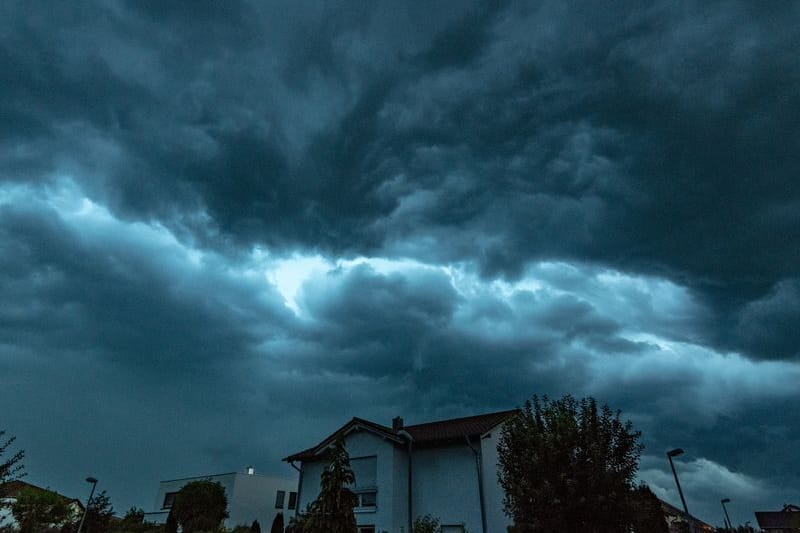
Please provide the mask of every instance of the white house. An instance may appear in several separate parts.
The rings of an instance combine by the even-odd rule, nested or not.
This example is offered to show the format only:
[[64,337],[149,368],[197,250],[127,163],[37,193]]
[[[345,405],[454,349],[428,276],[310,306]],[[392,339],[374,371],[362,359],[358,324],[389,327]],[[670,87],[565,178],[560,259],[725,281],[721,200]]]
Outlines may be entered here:
[[207,480],[220,483],[224,487],[228,503],[229,516],[224,522],[225,527],[232,528],[238,525],[250,526],[257,519],[263,531],[268,531],[278,513],[283,513],[285,522],[292,516],[297,505],[297,489],[298,483],[296,477],[282,477],[257,474],[251,466],[243,472],[234,472],[161,481],[152,511],[145,513],[145,520],[157,523],[165,523],[177,492],[189,482]]
[[[18,525],[11,511],[11,506],[15,503],[20,492],[24,490],[32,490],[37,492],[54,494],[62,501],[67,504],[70,514],[70,520],[76,520],[83,514],[84,506],[80,500],[64,496],[48,488],[44,488],[19,480],[15,480],[6,483],[0,486],[0,528],[6,527],[10,529],[17,529]],[[50,527],[60,527],[61,524],[41,524]]]
[[410,533],[415,518],[429,514],[441,521],[444,533],[468,532],[475,533],[506,533],[510,520],[503,512],[503,492],[497,477],[497,445],[502,424],[516,414],[517,410],[404,426],[401,418],[394,418],[392,428],[358,418],[354,418],[315,446],[283,459],[300,470],[299,492],[297,509],[301,510],[318,497],[321,474],[328,463],[327,452],[338,435],[343,437],[356,480],[354,490],[358,498],[358,506],[354,509],[360,533]]

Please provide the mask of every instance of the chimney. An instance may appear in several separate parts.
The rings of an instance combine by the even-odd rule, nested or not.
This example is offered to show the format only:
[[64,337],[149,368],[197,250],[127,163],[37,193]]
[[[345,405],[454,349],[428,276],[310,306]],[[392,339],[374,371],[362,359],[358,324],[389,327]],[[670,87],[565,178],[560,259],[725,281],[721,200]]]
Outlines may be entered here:
[[398,416],[392,419],[392,431],[397,432],[403,429],[404,423],[403,418],[402,418]]
[[253,466],[248,466],[246,470],[248,475],[253,475],[255,471]]

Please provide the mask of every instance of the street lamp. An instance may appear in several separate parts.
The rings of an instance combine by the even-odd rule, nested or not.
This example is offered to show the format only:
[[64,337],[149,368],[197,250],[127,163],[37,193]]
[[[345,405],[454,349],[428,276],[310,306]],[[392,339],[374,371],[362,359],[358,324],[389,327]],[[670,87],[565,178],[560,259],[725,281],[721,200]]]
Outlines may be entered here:
[[694,532],[694,528],[689,514],[687,505],[681,488],[675,468],[673,463],[672,458],[683,454],[684,450],[681,448],[677,448],[666,452],[672,471],[678,490],[684,510],[684,511],[687,516],[686,518],[689,523],[689,527],[690,531]]
[[87,505],[85,509],[77,531],[77,533],[81,533],[89,506],[91,503],[94,491],[95,491],[96,485],[98,481],[96,478],[90,476],[86,478],[87,483],[92,483],[92,487],[89,498],[87,501]]
[[732,530],[732,523],[729,517],[726,506],[725,504],[730,502],[731,500],[728,498],[723,498],[725,499],[721,499],[721,502],[727,522],[727,526],[729,530]]

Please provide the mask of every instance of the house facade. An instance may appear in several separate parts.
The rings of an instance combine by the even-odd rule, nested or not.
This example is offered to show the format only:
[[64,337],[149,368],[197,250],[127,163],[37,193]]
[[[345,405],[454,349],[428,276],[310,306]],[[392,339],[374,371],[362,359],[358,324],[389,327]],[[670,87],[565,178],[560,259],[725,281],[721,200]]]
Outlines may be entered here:
[[218,482],[223,486],[228,502],[229,517],[224,522],[225,527],[230,529],[238,525],[250,526],[257,519],[263,531],[269,530],[277,514],[282,513],[285,521],[294,514],[297,503],[297,479],[293,477],[282,477],[257,474],[251,466],[243,472],[234,472],[161,481],[156,496],[152,511],[144,513],[146,521],[162,524],[166,521],[176,495],[184,485],[194,481],[206,481]]
[[503,492],[497,477],[497,446],[502,425],[519,411],[510,410],[476,416],[405,426],[401,418],[395,418],[391,427],[358,418],[354,418],[315,446],[283,459],[300,470],[299,492],[297,509],[301,510],[318,497],[321,474],[328,463],[327,452],[338,436],[343,437],[356,480],[353,489],[357,496],[358,505],[354,510],[360,533],[410,533],[414,518],[429,515],[439,519],[444,533],[459,533],[467,530],[472,533],[504,533],[511,520],[503,513]]
[[[18,525],[11,511],[11,506],[17,501],[17,497],[22,490],[30,490],[54,494],[67,505],[71,515],[70,520],[77,520],[84,513],[84,506],[80,500],[62,495],[48,488],[43,488],[20,480],[16,480],[0,485],[0,527],[5,527],[17,529]],[[62,524],[43,524],[49,527],[60,527]]]

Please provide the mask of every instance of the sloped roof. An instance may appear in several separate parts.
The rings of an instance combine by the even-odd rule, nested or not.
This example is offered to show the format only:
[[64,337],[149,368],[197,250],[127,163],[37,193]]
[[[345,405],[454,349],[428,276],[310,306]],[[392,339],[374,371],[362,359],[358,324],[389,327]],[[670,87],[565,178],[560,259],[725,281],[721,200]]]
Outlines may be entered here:
[[498,412],[453,419],[406,426],[402,428],[411,435],[415,443],[422,443],[447,440],[458,438],[479,436],[484,434],[513,415],[520,412],[516,409]]
[[783,511],[769,512],[754,512],[759,526],[763,529],[796,529],[800,530],[800,509],[793,505],[786,505]]
[[687,515],[683,510],[676,507],[663,500],[660,500],[662,510],[666,516],[675,516],[685,521],[693,523],[697,527],[704,531],[715,531],[716,528],[691,515]]
[[338,435],[345,435],[355,428],[362,428],[399,443],[404,443],[407,439],[403,432],[408,433],[416,444],[429,444],[482,435],[518,412],[518,408],[499,412],[459,418],[405,426],[396,431],[389,427],[356,417],[318,444],[312,447],[284,458],[288,462],[309,460],[319,456]]
[[0,486],[0,497],[7,498],[16,498],[19,492],[26,488],[38,491],[52,493],[59,497],[62,500],[68,503],[76,503],[82,510],[84,507],[81,501],[75,498],[70,498],[48,488],[44,488],[19,480],[14,480],[1,485]]

